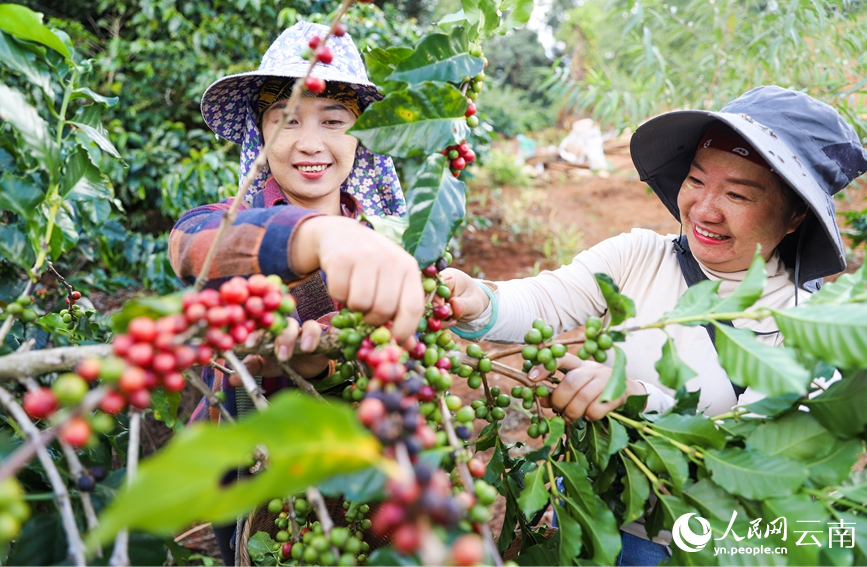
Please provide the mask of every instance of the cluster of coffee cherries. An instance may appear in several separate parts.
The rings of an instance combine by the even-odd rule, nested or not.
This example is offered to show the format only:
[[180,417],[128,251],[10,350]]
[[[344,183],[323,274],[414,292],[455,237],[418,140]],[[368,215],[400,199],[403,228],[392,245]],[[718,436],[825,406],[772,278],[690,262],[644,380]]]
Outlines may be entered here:
[[344,502],[344,515],[347,525],[334,527],[326,535],[320,522],[313,519],[309,503],[304,498],[296,498],[293,505],[299,530],[299,542],[291,541],[292,537],[289,528],[290,523],[288,502],[281,499],[274,499],[269,502],[268,509],[271,513],[279,515],[274,521],[278,529],[272,551],[279,553],[278,564],[335,565],[347,567],[365,563],[370,546],[364,539],[363,530],[371,529],[372,521],[363,517],[371,510],[369,505]]
[[525,334],[524,341],[527,345],[522,349],[522,356],[524,360],[523,370],[527,372],[534,366],[541,365],[550,372],[557,370],[557,359],[563,357],[567,350],[565,345],[549,342],[554,333],[553,328],[541,319],[535,319],[530,330]]
[[[467,84],[466,93],[468,101],[468,108],[465,114],[468,126],[474,128],[479,125],[479,120],[476,114],[476,108],[474,102],[484,87],[484,81],[486,77],[484,70],[473,77],[466,77],[463,82]],[[470,55],[483,59],[483,68],[486,68],[488,63],[479,44],[472,44],[469,49]]]
[[0,546],[15,539],[18,535],[24,522],[30,517],[30,510],[24,499],[24,491],[15,477],[8,477],[0,482]]
[[614,341],[611,335],[603,330],[603,321],[597,317],[589,317],[585,324],[586,328],[585,333],[586,339],[584,343],[577,352],[577,356],[583,360],[587,360],[593,357],[597,362],[604,363],[607,359],[607,355],[606,351],[612,347]]
[[[313,36],[308,43],[309,49],[304,50],[301,55],[303,59],[310,59],[315,57],[316,61],[327,65],[333,61],[333,53],[331,49],[324,44],[319,36]],[[305,80],[305,87],[315,94],[320,94],[325,90],[326,86],[325,80],[318,77],[308,76]],[[337,23],[334,28],[333,35],[337,37],[341,37],[347,33],[347,28],[345,24],[341,23]]]
[[459,177],[460,173],[471,163],[476,159],[476,155],[465,140],[459,144],[449,146],[440,153],[448,158],[450,170],[455,177]]
[[9,317],[16,317],[24,323],[32,323],[38,318],[38,314],[30,306],[33,301],[31,296],[27,295],[21,295],[15,300],[7,304],[4,309],[0,309],[0,321]]

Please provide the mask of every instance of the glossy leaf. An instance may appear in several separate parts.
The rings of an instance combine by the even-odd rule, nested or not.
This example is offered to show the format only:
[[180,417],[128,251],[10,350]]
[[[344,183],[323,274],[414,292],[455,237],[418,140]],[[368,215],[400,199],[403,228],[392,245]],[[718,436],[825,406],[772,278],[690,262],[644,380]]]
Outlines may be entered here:
[[534,6],[534,0],[506,0],[500,4],[500,8],[508,14],[506,18],[502,23],[498,31],[501,33],[517,28],[527,23],[530,19]]
[[377,47],[365,53],[364,56],[370,80],[379,87],[380,91],[386,94],[396,90],[406,88],[406,84],[399,82],[390,82],[385,79],[392,73],[399,62],[409,57],[415,51],[411,48],[396,46],[385,49]]
[[612,279],[607,274],[597,273],[594,276],[606,301],[607,306],[611,317],[611,326],[618,325],[627,319],[635,316],[635,306],[633,301],[625,295],[620,294],[619,288]]
[[598,564],[613,565],[621,547],[620,537],[615,518],[611,511],[595,494],[586,476],[587,470],[575,462],[559,462],[555,464],[558,474],[562,474],[567,491],[566,505],[567,511],[581,526],[583,546],[592,560]]
[[35,261],[35,252],[26,235],[13,227],[0,224],[0,256],[26,270],[32,267]]
[[357,472],[335,475],[317,485],[324,495],[335,497],[342,497],[350,501],[376,501],[386,498],[385,487],[387,476],[381,469],[374,467],[367,467]]
[[764,398],[758,401],[742,406],[750,413],[766,417],[773,417],[791,409],[796,402],[802,398],[797,394],[785,394],[781,396]]
[[839,437],[846,438],[855,436],[862,432],[867,424],[867,371],[860,372],[844,375],[843,379],[832,384],[826,391],[803,403],[810,409],[810,414],[826,428]]
[[688,477],[689,473],[689,469],[687,460],[684,454],[670,443],[664,439],[652,437],[647,437],[645,440],[647,444],[647,455],[646,464],[654,473],[667,475],[678,489],[682,488]]
[[107,131],[101,122],[102,108],[100,105],[93,104],[81,107],[76,113],[73,119],[68,122],[71,125],[76,127],[85,135],[99,146],[102,150],[116,158],[121,157],[118,151],[110,139]]
[[867,263],[864,263],[855,273],[842,275],[833,282],[823,285],[819,291],[811,295],[805,305],[832,304],[841,304],[850,302],[867,301]]
[[456,144],[466,139],[469,131],[464,115],[468,105],[466,97],[457,89],[449,84],[426,82],[410,88],[388,94],[383,100],[371,104],[359,118],[348,133],[359,139],[361,143],[374,152],[399,157],[407,157],[430,154],[443,150],[446,146]]
[[660,382],[664,385],[674,390],[681,388],[687,381],[696,376],[696,374],[678,355],[674,341],[670,336],[667,336],[666,341],[663,345],[661,358],[655,363],[654,367],[658,373]]
[[524,476],[525,486],[518,499],[518,503],[522,512],[529,517],[546,505],[549,499],[548,490],[545,485],[546,481],[546,471],[544,467],[539,467]]
[[663,434],[667,437],[688,445],[697,445],[703,447],[724,448],[726,441],[725,435],[715,427],[714,422],[709,418],[699,415],[684,415],[672,413],[664,416],[655,421],[652,426],[653,429]]
[[116,105],[119,99],[118,97],[107,97],[99,94],[88,88],[79,88],[77,89],[73,90],[69,100],[81,99],[81,98],[99,103],[106,107],[112,107]]
[[61,184],[61,196],[72,201],[96,199],[110,200],[113,195],[100,171],[90,160],[86,151],[82,148],[78,148],[68,159],[64,168],[64,174]]
[[51,89],[50,76],[46,69],[37,64],[35,59],[34,54],[24,49],[19,45],[8,35],[4,33],[0,33],[0,63],[19,73],[31,83],[41,88],[43,92],[47,94],[51,93]]
[[570,515],[568,509],[555,502],[554,507],[557,517],[559,532],[559,561],[558,565],[573,565],[580,554],[582,550],[582,539],[583,531],[579,522]]
[[482,58],[472,56],[468,52],[469,44],[465,29],[456,26],[449,35],[443,34],[429,34],[420,42],[411,56],[398,62],[393,73],[386,80],[405,82],[411,85],[415,85],[428,81],[459,83],[467,77],[472,77],[481,72],[483,68]]
[[757,250],[757,252],[741,283],[737,287],[730,295],[724,298],[713,307],[711,313],[727,313],[743,311],[752,306],[761,296],[767,281],[767,274],[764,260]]
[[419,266],[426,266],[442,256],[452,235],[464,217],[466,208],[466,185],[454,178],[450,172],[445,156],[435,154],[428,157],[417,176],[415,185],[408,193],[407,212],[410,224],[403,235],[403,247],[418,260]]
[[[717,281],[704,280],[694,285],[690,286],[684,294],[679,298],[675,307],[672,311],[666,312],[663,316],[663,320],[676,319],[699,316],[710,312],[721,300],[718,294],[718,289],[721,282]],[[702,324],[702,321],[696,322],[683,323],[684,325],[693,326]]]
[[157,390],[152,393],[152,407],[154,411],[154,418],[159,421],[163,422],[169,429],[175,429],[178,423],[177,415],[179,406],[181,401],[181,396],[179,392],[175,392],[167,393],[162,390]]
[[617,399],[625,393],[626,389],[626,356],[622,349],[616,345],[613,347],[614,355],[613,368],[605,387],[600,395],[600,402],[604,403]]
[[632,522],[643,516],[645,505],[649,497],[650,489],[650,485],[648,479],[631,459],[623,457],[622,461],[625,468],[625,473],[622,478],[624,489],[621,497],[626,509],[623,516],[623,523],[621,526]]
[[864,450],[861,441],[857,439],[850,439],[846,440],[834,439],[829,451],[823,452],[822,456],[818,456],[804,460],[808,467],[810,481],[819,487],[833,486],[843,482],[849,475],[859,455]]
[[21,39],[35,42],[46,46],[60,53],[67,61],[71,61],[72,57],[66,45],[49,29],[42,24],[42,15],[20,5],[14,4],[0,4],[0,29]]
[[12,173],[7,171],[0,178],[0,210],[10,211],[25,219],[30,219],[34,214],[38,214],[38,206],[44,198],[44,191],[25,179],[15,177]]
[[405,232],[409,225],[409,220],[407,216],[399,216],[395,215],[383,216],[374,216],[362,215],[363,220],[368,221],[376,232],[387,237],[396,244],[401,244]]
[[773,316],[785,338],[786,344],[826,361],[839,368],[867,368],[867,303],[851,303],[846,305],[810,304],[774,312]]
[[758,428],[746,441],[746,448],[770,456],[781,456],[800,461],[805,461],[823,456],[828,453],[835,443],[835,437],[826,429],[809,413],[799,411],[795,411],[787,415],[769,422]]
[[544,442],[544,446],[553,446],[562,438],[565,433],[566,426],[565,421],[561,418],[557,419],[548,419],[547,422],[549,426],[549,432]]
[[[295,493],[336,473],[345,473],[375,464],[385,464],[377,441],[359,423],[351,409],[333,400],[328,403],[286,391],[272,398],[270,407],[232,425],[195,424],[178,435],[157,455],[143,463],[133,484],[119,495],[102,516],[100,525],[90,538],[90,544],[110,539],[122,527],[158,533],[171,533],[195,520],[222,522],[230,521],[266,500]],[[220,484],[224,474],[238,467],[256,447],[264,447],[268,455],[268,466],[257,474],[228,485]]]
[[715,324],[716,332],[716,347],[721,365],[726,371],[731,381],[738,385],[749,387],[768,396],[778,396],[790,393],[802,395],[806,393],[808,385],[812,378],[809,372],[799,364],[793,350],[785,347],[776,347],[758,342],[751,331],[719,324]]
[[618,421],[608,418],[604,420],[588,422],[586,426],[586,435],[582,443],[586,448],[586,456],[600,471],[607,468],[610,457],[614,454],[628,445],[628,437],[625,429]]
[[[827,523],[830,518],[826,509],[821,503],[807,495],[799,493],[788,497],[764,499],[761,504],[761,514],[769,523],[779,518],[785,518],[788,525],[788,544],[780,542],[787,548],[788,553],[787,557],[789,565],[822,565],[818,558],[819,547],[814,544],[810,535],[806,533],[801,545],[791,545],[792,541],[797,542],[801,537],[801,532],[811,530],[822,530],[827,534]],[[822,534],[817,534],[822,544],[826,545],[827,539]],[[820,523],[799,523],[798,522],[812,522],[818,521]]]
[[39,115],[35,108],[31,107],[22,94],[4,85],[0,85],[0,118],[10,124],[18,133],[29,151],[43,166],[48,172],[52,182],[56,181],[59,175],[60,159],[60,154],[58,146],[52,137],[48,125]]
[[711,479],[718,485],[733,494],[747,498],[759,500],[772,497],[785,496],[791,494],[801,486],[809,474],[804,464],[781,457],[770,457],[753,451],[730,447],[719,451],[709,450],[705,452],[705,463],[711,474]]
[[745,532],[748,528],[747,514],[736,498],[707,478],[704,478],[683,490],[684,501],[695,507],[702,517],[707,518],[714,526],[722,523],[727,526],[732,516],[733,511],[739,512],[735,523],[736,533],[741,533],[740,528]]
[[254,565],[261,566],[272,566],[277,564],[276,552],[273,549],[275,542],[267,532],[259,531],[249,538],[247,546],[250,559]]
[[[67,209],[60,207],[57,212],[48,247],[50,258],[55,260],[70,250],[78,243],[79,237],[76,226]],[[27,224],[27,232],[32,246],[36,249],[40,246],[46,234],[47,226],[47,207],[43,204],[40,208],[38,214],[34,214]]]

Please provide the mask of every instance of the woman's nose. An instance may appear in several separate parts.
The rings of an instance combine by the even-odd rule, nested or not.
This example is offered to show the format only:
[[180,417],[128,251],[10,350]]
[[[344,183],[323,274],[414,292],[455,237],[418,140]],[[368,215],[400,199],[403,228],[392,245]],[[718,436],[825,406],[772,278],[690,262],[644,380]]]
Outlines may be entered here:
[[698,217],[707,222],[717,222],[721,220],[722,216],[718,201],[718,197],[710,192],[702,192],[696,199],[692,207],[693,214]]
[[298,132],[298,139],[296,143],[296,148],[303,153],[314,154],[323,150],[324,146],[321,128],[318,124],[310,124],[301,126]]

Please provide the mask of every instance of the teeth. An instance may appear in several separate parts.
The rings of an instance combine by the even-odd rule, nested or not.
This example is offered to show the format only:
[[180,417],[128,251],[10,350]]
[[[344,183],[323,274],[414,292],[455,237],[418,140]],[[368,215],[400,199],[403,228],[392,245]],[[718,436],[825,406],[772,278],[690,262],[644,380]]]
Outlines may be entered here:
[[314,165],[310,166],[306,165],[295,166],[301,171],[304,172],[318,172],[322,171],[326,169],[327,165]]
[[708,232],[698,227],[695,227],[697,233],[707,237],[719,240],[726,238],[727,237]]

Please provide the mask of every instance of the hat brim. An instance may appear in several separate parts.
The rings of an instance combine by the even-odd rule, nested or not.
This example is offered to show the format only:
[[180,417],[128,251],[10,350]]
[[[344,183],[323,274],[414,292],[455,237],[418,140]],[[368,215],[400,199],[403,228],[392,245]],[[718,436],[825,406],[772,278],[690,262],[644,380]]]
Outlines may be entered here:
[[[220,137],[239,144],[243,142],[246,122],[246,108],[225,109],[226,101],[233,99],[247,101],[258,92],[265,80],[270,77],[291,78],[305,77],[309,68],[309,63],[285,66],[276,71],[254,71],[231,75],[222,78],[210,85],[202,97],[201,106],[202,115],[209,127]],[[310,75],[321,78],[328,82],[343,82],[359,94],[362,109],[372,102],[382,100],[383,96],[372,82],[347,81],[344,73],[323,65],[316,65]]]
[[815,219],[806,218],[800,230],[808,231],[801,244],[801,257],[818,258],[822,260],[801,265],[800,282],[844,271],[846,264],[843,244],[835,216],[836,208],[832,197],[822,188],[789,147],[770,129],[746,115],[706,111],[674,111],[652,119],[637,128],[630,142],[631,155],[641,180],[647,183],[677,220],[681,221],[676,198],[683,181],[688,173],[698,145],[710,124],[719,121],[729,126],[747,141],[773,169],[806,203]]

